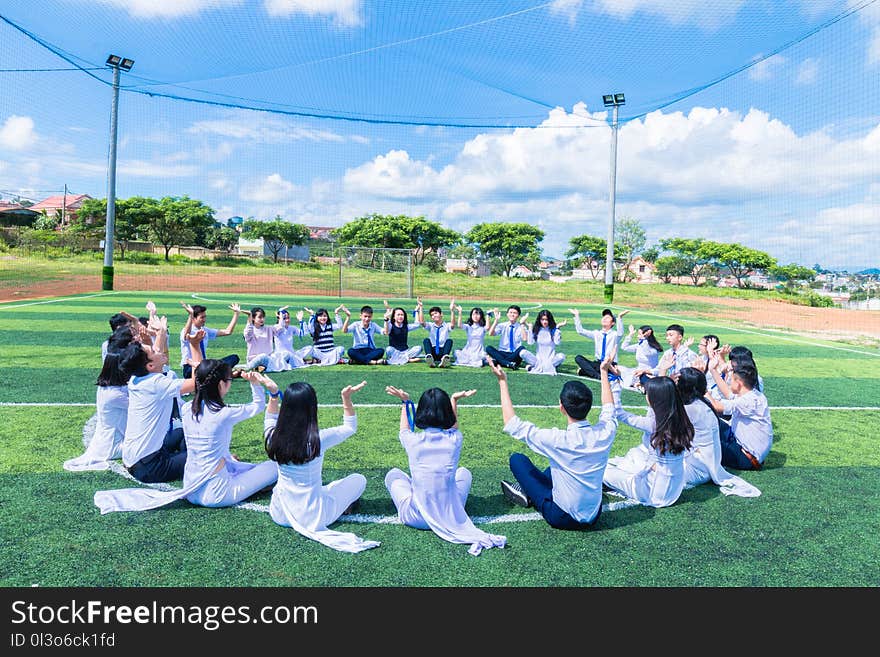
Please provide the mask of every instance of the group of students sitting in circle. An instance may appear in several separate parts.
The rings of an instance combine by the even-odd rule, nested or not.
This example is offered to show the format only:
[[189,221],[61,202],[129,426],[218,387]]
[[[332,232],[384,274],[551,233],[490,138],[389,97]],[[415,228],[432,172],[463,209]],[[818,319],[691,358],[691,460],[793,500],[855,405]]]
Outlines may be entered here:
[[[188,375],[180,379],[168,365],[168,319],[156,315],[153,303],[146,304],[151,316],[140,320],[124,312],[110,319],[118,325],[102,348],[105,357],[98,379],[96,426],[85,453],[63,464],[68,471],[106,469],[119,457],[131,478],[144,483],[183,481],[180,489],[133,488],[97,491],[93,500],[102,513],[153,509],[181,499],[206,507],[231,506],[271,487],[270,517],[278,524],[335,549],[351,553],[379,546],[379,542],[328,527],[354,510],[368,483],[358,472],[324,485],[322,471],[324,452],[355,434],[359,426],[351,397],[366,385],[365,381],[341,389],[343,416],[340,426],[319,429],[317,392],[307,382],[293,382],[284,391],[258,366],[239,370],[239,377],[251,384],[252,402],[233,406],[224,401],[233,383],[235,362],[205,358],[204,311],[187,307]],[[595,526],[601,512],[603,490],[656,508],[672,505],[686,488],[712,481],[727,495],[756,497],[761,491],[724,469],[759,470],[772,446],[772,425],[753,359],[746,348],[728,349],[705,337],[696,355],[676,338],[685,331],[672,324],[666,332],[670,348],[649,372],[639,364],[630,374],[643,389],[649,407],[645,416],[624,411],[619,400],[624,367],[616,363],[618,340],[603,339],[603,356],[595,366],[601,389],[601,409],[597,422],[588,422],[593,393],[580,379],[563,384],[558,402],[565,428],[541,428],[517,416],[508,389],[506,368],[516,369],[488,352],[486,363],[499,384],[504,431],[550,462],[542,471],[523,453],[512,453],[509,463],[513,481],[501,481],[501,492],[509,502],[534,509],[554,528],[585,529]],[[464,509],[473,479],[469,470],[458,465],[463,439],[458,423],[458,400],[475,395],[476,389],[448,393],[437,387],[424,391],[416,405],[404,389],[387,385],[386,393],[401,400],[399,439],[409,458],[409,474],[394,467],[384,481],[402,524],[432,532],[447,541],[470,545],[470,554],[506,545],[506,537],[477,529]],[[229,451],[234,425],[264,412],[263,442],[268,459],[260,463],[244,463]],[[608,457],[620,422],[642,430],[642,441],[623,456]],[[639,342],[649,339],[643,326]]]

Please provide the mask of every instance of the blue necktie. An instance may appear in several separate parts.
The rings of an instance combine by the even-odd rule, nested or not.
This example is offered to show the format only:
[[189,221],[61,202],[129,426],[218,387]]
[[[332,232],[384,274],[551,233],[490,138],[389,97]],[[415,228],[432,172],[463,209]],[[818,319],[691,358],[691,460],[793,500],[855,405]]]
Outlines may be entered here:
[[441,346],[440,343],[440,332],[441,326],[437,326],[436,329],[435,342],[435,346],[438,352]]
[[605,357],[606,349],[606,342],[607,334],[603,332],[602,347],[601,352],[600,361],[604,361]]
[[375,348],[371,335],[370,327],[368,327],[365,332],[367,337],[368,345],[371,349]]
[[515,326],[511,322],[509,329],[509,351],[512,352],[515,350],[514,343],[514,336]]

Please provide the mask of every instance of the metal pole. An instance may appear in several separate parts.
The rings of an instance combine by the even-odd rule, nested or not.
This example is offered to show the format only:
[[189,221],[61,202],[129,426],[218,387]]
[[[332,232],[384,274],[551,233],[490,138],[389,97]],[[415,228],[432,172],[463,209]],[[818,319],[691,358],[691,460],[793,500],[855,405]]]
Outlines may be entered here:
[[64,189],[61,223],[62,228],[66,227],[66,216],[67,196],[67,192],[68,188],[65,182]]
[[102,272],[102,290],[113,290],[113,252],[115,229],[115,186],[118,101],[120,70],[119,65],[113,67],[113,92],[112,96],[108,169],[106,222],[104,252],[104,260]]
[[613,257],[614,251],[614,239],[616,192],[616,170],[617,146],[618,105],[614,104],[612,112],[611,159],[610,166],[610,212],[606,252],[604,298],[605,303],[609,304],[613,301],[614,287]]
[[410,250],[408,264],[409,268],[408,285],[408,299],[414,299],[414,275],[413,252],[414,251]]

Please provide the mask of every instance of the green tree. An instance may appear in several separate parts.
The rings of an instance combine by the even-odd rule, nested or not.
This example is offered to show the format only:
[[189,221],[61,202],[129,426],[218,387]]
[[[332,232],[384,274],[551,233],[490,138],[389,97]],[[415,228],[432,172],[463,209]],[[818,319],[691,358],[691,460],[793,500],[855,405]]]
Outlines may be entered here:
[[240,235],[238,231],[227,226],[215,226],[207,237],[207,243],[210,248],[217,250],[223,251],[228,254],[232,251],[238,243]]
[[213,209],[206,205],[201,201],[184,196],[182,197],[165,197],[160,200],[160,205],[166,214],[172,214],[176,218],[192,232],[190,244],[201,246],[206,246],[206,237],[213,228],[215,222]]
[[528,223],[480,223],[473,227],[465,236],[466,240],[478,249],[483,256],[490,259],[494,269],[509,277],[513,268],[519,265],[534,266],[540,261],[541,252],[538,243],[544,239],[544,231]]
[[38,231],[53,231],[59,224],[59,219],[54,212],[50,214],[42,214],[38,217],[36,219],[33,225],[34,229]]
[[[597,267],[589,267],[593,279],[598,278],[599,272],[604,270],[607,246],[607,240],[589,235],[581,235],[570,238],[569,243],[570,247],[565,254],[572,269],[579,267],[584,263],[596,262]],[[620,243],[616,243],[612,256],[615,261],[619,261],[622,255]]]
[[646,245],[646,233],[638,220],[631,217],[622,217],[615,228],[615,254],[619,252],[620,264],[617,279],[623,281],[634,276],[630,270],[631,263]]
[[303,245],[310,235],[310,231],[305,225],[292,223],[283,219],[279,214],[271,221],[260,221],[250,219],[243,224],[242,236],[248,239],[263,239],[273,256],[273,262],[277,263],[279,254],[283,248],[299,245]]
[[644,259],[646,261],[653,264],[657,261],[660,256],[660,248],[657,246],[652,246],[642,251],[641,255]]
[[[430,253],[436,255],[440,249],[460,243],[463,238],[460,234],[437,223],[428,220],[423,216],[412,217],[407,215],[381,215],[374,213],[357,218],[334,230],[333,235],[341,245],[380,248],[414,249],[414,261],[416,265],[422,264]],[[373,252],[370,266],[374,266],[379,252]]]
[[775,259],[767,253],[747,247],[737,243],[724,243],[710,242],[704,244],[701,251],[710,257],[717,263],[727,268],[736,279],[738,287],[742,287],[742,279],[754,272],[765,270],[776,264]]
[[673,238],[660,241],[660,246],[663,250],[670,251],[675,255],[687,261],[691,268],[688,273],[692,280],[694,286],[698,286],[701,277],[706,277],[713,270],[713,256],[703,248],[713,243],[700,238]]
[[[138,239],[147,222],[147,212],[160,213],[158,201],[152,198],[138,197],[132,197],[128,199],[117,199],[114,226],[114,233],[115,243],[120,251],[120,257],[124,260],[129,241]],[[106,198],[84,200],[77,214],[79,221],[70,228],[73,230],[88,231],[92,230],[101,231],[105,229],[107,204]]]
[[405,230],[409,238],[408,248],[413,248],[415,252],[415,265],[421,265],[427,256],[432,253],[436,255],[440,249],[451,247],[462,242],[462,235],[456,231],[444,227],[438,223],[427,220],[423,215],[416,217],[398,217],[394,219],[402,219]]
[[783,283],[785,288],[789,293],[793,292],[794,288],[796,282],[801,281],[808,285],[813,282],[817,273],[814,269],[804,267],[793,263],[786,265],[775,265],[768,268],[767,272],[769,276]]
[[655,267],[655,274],[660,277],[663,282],[669,284],[673,277],[677,277],[690,275],[692,271],[692,261],[681,256],[670,255],[657,258],[654,263]]

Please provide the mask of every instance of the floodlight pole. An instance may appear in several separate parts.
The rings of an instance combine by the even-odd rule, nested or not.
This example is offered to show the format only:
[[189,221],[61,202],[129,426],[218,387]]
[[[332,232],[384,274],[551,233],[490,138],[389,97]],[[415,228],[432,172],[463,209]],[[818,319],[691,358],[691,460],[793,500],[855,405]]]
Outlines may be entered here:
[[120,71],[120,64],[125,63],[129,71],[133,62],[110,54],[106,64],[113,69],[113,80],[112,85],[113,91],[111,109],[107,185],[107,204],[104,249],[104,259],[102,271],[102,290],[112,290],[114,274],[113,263],[113,254],[115,230],[115,219],[116,157],[118,102]]
[[619,106],[625,103],[624,94],[614,94],[604,97],[606,107],[612,105],[612,126],[610,160],[610,211],[606,252],[604,298],[606,304],[612,303],[614,292],[614,273],[613,269],[614,255],[614,241],[616,194],[616,175],[618,116]]

